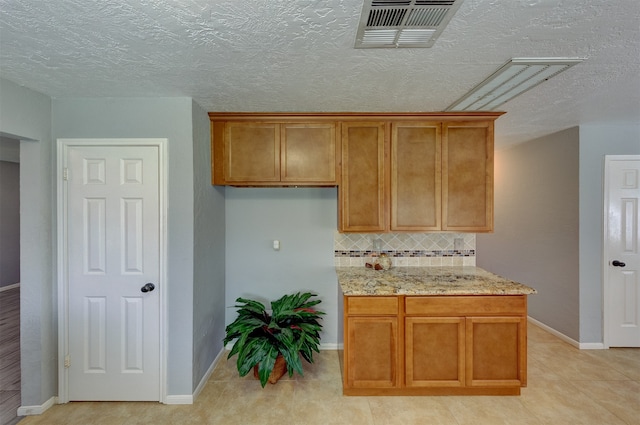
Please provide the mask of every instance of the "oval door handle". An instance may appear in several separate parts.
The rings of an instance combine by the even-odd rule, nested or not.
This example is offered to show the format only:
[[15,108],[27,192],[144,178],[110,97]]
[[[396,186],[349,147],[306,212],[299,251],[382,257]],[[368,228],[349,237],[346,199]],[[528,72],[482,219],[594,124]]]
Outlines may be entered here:
[[617,260],[613,260],[615,261],[612,261],[612,265],[616,267],[624,267],[627,265],[623,262],[621,262]]
[[155,285],[152,283],[146,283],[141,289],[142,292],[144,293],[153,291],[155,289]]

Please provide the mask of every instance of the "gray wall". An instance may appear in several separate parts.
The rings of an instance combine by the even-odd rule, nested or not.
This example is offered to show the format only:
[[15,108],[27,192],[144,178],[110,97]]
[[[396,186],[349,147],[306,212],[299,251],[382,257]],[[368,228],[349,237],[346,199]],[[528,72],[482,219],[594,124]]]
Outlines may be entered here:
[[20,188],[21,298],[21,387],[22,405],[40,405],[57,393],[57,322],[55,318],[56,305],[52,242],[52,200],[53,166],[51,128],[51,99],[47,96],[17,85],[4,79],[0,79],[0,135],[22,139],[20,146]]
[[578,341],[580,329],[579,316],[579,206],[578,192],[579,170],[579,132],[577,127],[560,132],[497,152],[495,156],[495,231],[491,234],[478,234],[476,238],[476,265],[490,271],[531,286],[538,290],[538,294],[529,296],[529,313],[532,317]]
[[168,362],[167,379],[168,395],[188,395],[192,393],[193,326],[194,218],[194,195],[193,182],[194,172],[192,102],[191,98],[136,98],[120,99],[103,98],[99,99],[56,99],[53,103],[53,138],[168,138],[168,253],[167,274],[168,278],[166,295],[168,316]]
[[580,266],[580,342],[603,342],[602,319],[602,285],[604,202],[604,179],[604,155],[640,155],[640,124],[634,125],[588,125],[580,126]]
[[[267,303],[285,294],[301,291],[310,291],[317,293],[322,302],[318,307],[327,313],[323,321],[323,331],[320,344],[338,344],[338,316],[342,313],[338,310],[337,278],[335,273],[333,249],[334,235],[337,228],[337,188],[236,188],[226,187],[226,306],[233,306],[237,297],[251,297]],[[236,316],[235,309],[227,309],[226,323],[230,323]],[[274,239],[280,240],[281,251],[274,251],[271,244]]]
[[15,138],[3,137],[0,130],[0,161],[6,161],[18,163],[20,162],[20,140]]
[[0,287],[6,286],[20,282],[20,221],[19,210],[20,206],[19,181],[19,176],[20,168],[19,163],[0,160]]
[[477,234],[477,265],[535,287],[541,293],[529,297],[531,316],[583,344],[602,343],[603,228],[604,194],[603,181],[605,155],[640,155],[640,125],[621,124],[617,125],[586,125],[567,130],[508,149],[496,152],[496,222],[495,234]]
[[193,390],[195,390],[222,347],[225,324],[225,222],[224,188],[211,186],[210,124],[208,114],[194,102],[193,107],[193,134],[194,146],[193,150],[194,174],[194,265],[193,302]]

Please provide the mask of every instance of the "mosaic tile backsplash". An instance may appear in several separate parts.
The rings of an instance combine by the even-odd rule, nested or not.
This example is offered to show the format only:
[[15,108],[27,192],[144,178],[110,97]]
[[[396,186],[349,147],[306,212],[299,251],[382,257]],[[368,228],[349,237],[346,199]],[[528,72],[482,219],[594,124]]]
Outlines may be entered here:
[[392,258],[392,266],[398,267],[405,266],[476,266],[475,255],[476,235],[471,233],[394,233],[372,234],[342,233],[336,232],[334,236],[334,257],[336,266],[363,266],[381,253],[385,253]]

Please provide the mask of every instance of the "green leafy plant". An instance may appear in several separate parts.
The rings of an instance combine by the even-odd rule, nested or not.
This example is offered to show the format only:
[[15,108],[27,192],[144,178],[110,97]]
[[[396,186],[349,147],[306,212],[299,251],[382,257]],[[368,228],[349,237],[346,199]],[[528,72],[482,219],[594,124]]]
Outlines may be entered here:
[[230,358],[237,354],[237,366],[240,376],[246,376],[257,364],[259,378],[263,388],[266,384],[279,354],[285,359],[289,376],[293,376],[294,370],[303,375],[301,357],[313,364],[313,351],[319,352],[320,332],[322,326],[318,321],[324,313],[313,308],[322,301],[310,299],[316,294],[308,293],[286,295],[271,303],[271,315],[262,303],[244,298],[237,298],[235,307],[238,312],[238,317],[226,327],[225,345],[236,340],[228,356]]

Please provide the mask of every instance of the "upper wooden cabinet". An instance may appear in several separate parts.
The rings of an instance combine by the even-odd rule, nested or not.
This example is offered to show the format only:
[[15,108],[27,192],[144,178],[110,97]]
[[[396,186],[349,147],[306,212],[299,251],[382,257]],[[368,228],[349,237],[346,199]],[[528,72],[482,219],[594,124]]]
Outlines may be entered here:
[[458,231],[488,232],[493,230],[493,178],[494,166],[493,162],[494,146],[493,121],[482,122],[465,122],[443,123],[442,150],[443,154],[442,169],[442,198],[443,230]]
[[398,231],[407,230],[412,231],[436,231],[441,229],[441,122],[411,122],[409,123],[391,123],[391,231]]
[[286,122],[286,118],[261,117],[254,115],[225,115],[221,117],[210,113],[212,124],[212,183],[218,185],[255,186],[281,186],[285,185],[316,186],[330,186],[338,184],[339,170],[337,156],[339,152],[339,145],[337,141],[337,124],[333,122]]
[[224,127],[224,136],[223,141],[224,155],[223,159],[224,181],[228,183],[241,182],[280,182],[280,124],[267,123],[227,122]]
[[339,193],[339,220],[341,229],[348,229],[354,232],[383,232],[388,230],[386,184],[385,171],[387,167],[385,135],[385,124],[376,122],[349,122],[342,124],[342,178]]
[[[368,152],[355,154],[348,151],[345,143],[351,136],[343,130],[343,175],[339,193],[341,211],[340,232],[423,232],[444,231],[467,232],[488,232],[493,230],[493,122],[500,114],[466,116],[437,116],[438,120],[396,119],[383,122],[357,123],[360,127],[365,125],[374,126],[385,134],[384,146],[370,144]],[[378,187],[361,187],[353,194],[352,177],[360,181],[364,178],[352,171],[369,167],[367,178],[371,183],[377,178]],[[373,162],[373,151],[386,153],[384,159]],[[370,217],[366,227],[359,220],[363,216]],[[373,222],[374,213],[377,218],[385,217],[383,223]],[[378,167],[381,161],[385,167]],[[421,118],[430,118],[425,114]]]
[[211,113],[212,183],[216,185],[257,186],[339,186],[339,232],[425,232],[442,231],[465,232],[488,232],[493,230],[493,137],[494,120],[502,113],[478,112],[468,113]]
[[288,123],[281,125],[282,132],[281,155],[281,181],[286,182],[297,182],[338,184],[337,160],[336,156],[338,151],[336,140],[337,127],[336,123],[308,123],[302,124]]

